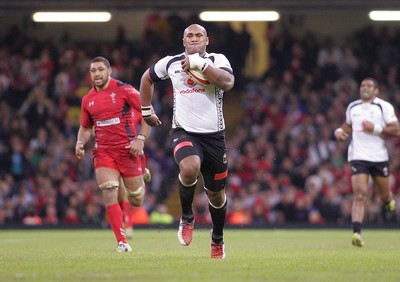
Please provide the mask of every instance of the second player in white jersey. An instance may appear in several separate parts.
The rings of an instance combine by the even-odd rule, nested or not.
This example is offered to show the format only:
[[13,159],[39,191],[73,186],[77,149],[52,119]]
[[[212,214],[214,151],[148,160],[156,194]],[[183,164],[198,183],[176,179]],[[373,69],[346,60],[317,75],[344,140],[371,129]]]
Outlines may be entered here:
[[399,125],[394,108],[389,102],[377,97],[379,94],[379,84],[374,78],[368,77],[363,79],[360,85],[359,92],[360,99],[349,104],[346,111],[346,120],[341,126],[335,130],[335,136],[338,141],[344,141],[351,135],[351,142],[348,149],[348,160],[351,166],[351,180],[353,195],[353,202],[351,214],[352,228],[353,228],[352,245],[359,247],[365,246],[361,233],[363,220],[365,212],[365,204],[367,200],[371,179],[384,206],[387,212],[392,213],[396,212],[396,203],[390,188],[390,177],[389,154],[385,144],[384,137],[395,137],[399,136]]
[[363,127],[367,121],[375,125],[379,128],[385,128],[388,124],[397,122],[397,118],[393,106],[389,103],[377,97],[375,97],[371,102],[365,103],[360,99],[349,104],[346,111],[346,123],[352,127],[352,140],[348,150],[348,161],[357,160],[362,160],[374,162],[388,161],[388,152],[382,135],[371,132],[365,132]]

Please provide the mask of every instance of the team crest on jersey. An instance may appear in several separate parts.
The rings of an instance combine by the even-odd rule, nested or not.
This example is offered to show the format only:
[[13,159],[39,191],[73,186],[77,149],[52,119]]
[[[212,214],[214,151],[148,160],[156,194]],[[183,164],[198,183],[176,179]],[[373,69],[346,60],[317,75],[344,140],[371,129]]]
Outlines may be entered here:
[[185,86],[192,88],[198,84],[190,78],[191,77],[188,77],[188,76],[184,78],[184,82]]
[[116,103],[116,99],[115,98],[116,94],[114,92],[110,94],[110,96],[112,99],[112,103]]
[[224,153],[223,158],[223,163],[226,164],[227,164],[227,155],[228,154]]

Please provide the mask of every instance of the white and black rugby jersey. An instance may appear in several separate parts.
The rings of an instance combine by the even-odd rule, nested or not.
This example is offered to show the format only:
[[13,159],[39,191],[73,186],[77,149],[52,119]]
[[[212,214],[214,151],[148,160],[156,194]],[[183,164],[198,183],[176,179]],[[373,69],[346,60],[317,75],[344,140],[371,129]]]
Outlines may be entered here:
[[362,131],[362,121],[369,121],[380,126],[384,127],[389,123],[397,121],[397,118],[395,114],[394,107],[389,103],[377,97],[370,103],[364,103],[360,99],[349,104],[346,111],[346,121],[352,128],[352,139],[348,149],[348,161],[355,160],[362,160],[376,162],[388,161],[388,152],[383,137],[370,133],[366,133]]
[[[225,129],[225,124],[223,114],[223,97],[224,91],[211,84],[206,86],[195,83],[182,69],[181,62],[185,54],[183,53],[173,56],[167,56],[161,59],[155,64],[151,66],[149,71],[151,79],[155,82],[162,80],[171,79],[173,90],[173,109],[172,128],[182,128],[188,132],[199,133],[214,133]],[[204,57],[212,66],[226,70],[231,73],[233,73],[230,63],[226,57],[222,54],[214,53],[207,53]]]

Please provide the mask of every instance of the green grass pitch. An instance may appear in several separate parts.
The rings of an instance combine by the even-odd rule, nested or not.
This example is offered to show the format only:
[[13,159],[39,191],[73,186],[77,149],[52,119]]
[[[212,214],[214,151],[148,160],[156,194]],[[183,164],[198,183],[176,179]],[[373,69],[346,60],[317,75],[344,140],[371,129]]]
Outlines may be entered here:
[[400,281],[400,230],[363,230],[365,245],[362,249],[351,246],[351,230],[317,230],[267,229],[263,230],[241,229],[225,229],[225,238],[227,257],[223,260],[214,260],[210,258],[210,244],[209,231],[205,229],[195,230],[194,237],[191,245],[187,247],[180,246],[174,229],[137,229],[129,241],[134,251],[130,253],[113,253],[116,243],[111,230],[0,230],[0,282],[13,281],[154,281],[158,282],[169,281],[219,281],[337,281],[341,282],[348,281]]

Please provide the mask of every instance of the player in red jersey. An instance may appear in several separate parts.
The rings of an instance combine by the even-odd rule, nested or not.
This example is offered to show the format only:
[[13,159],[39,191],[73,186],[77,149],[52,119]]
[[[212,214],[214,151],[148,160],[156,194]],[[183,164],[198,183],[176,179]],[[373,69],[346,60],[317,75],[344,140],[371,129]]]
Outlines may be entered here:
[[123,213],[118,201],[118,192],[120,176],[125,185],[127,200],[134,206],[142,205],[145,193],[143,177],[142,159],[144,142],[151,128],[144,122],[141,123],[140,131],[137,135],[135,120],[141,120],[137,117],[141,110],[139,92],[133,87],[111,77],[112,70],[109,61],[103,57],[97,57],[91,60],[90,69],[90,74],[94,87],[83,97],[81,107],[81,125],[78,132],[75,153],[78,159],[82,159],[85,153],[84,146],[91,139],[93,127],[95,132],[95,147],[93,151],[93,157],[96,179],[105,203],[108,220],[118,242],[118,247],[113,251],[120,252],[133,251],[126,239],[123,223]]

